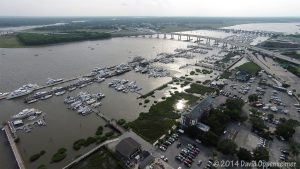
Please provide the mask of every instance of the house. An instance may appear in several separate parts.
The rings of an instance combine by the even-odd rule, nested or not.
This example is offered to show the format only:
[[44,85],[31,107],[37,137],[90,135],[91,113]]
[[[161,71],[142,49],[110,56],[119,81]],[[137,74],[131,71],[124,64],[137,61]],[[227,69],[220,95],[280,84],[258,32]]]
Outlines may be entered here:
[[201,102],[197,104],[197,105],[193,107],[191,111],[189,112],[184,113],[181,118],[181,124],[186,127],[191,126],[197,125],[200,121],[201,118],[203,114],[209,112],[212,108],[213,102],[213,98],[210,96],[208,96],[202,100],[201,101]]
[[132,159],[141,152],[141,145],[136,141],[130,137],[127,137],[120,141],[116,146],[116,153],[121,156],[121,158],[125,159],[126,160],[130,160]]

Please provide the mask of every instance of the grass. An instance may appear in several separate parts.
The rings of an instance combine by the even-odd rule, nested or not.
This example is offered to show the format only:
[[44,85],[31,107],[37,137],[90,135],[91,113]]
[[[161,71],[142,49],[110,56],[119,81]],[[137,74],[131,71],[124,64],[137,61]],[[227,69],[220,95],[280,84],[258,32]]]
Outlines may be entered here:
[[290,52],[286,52],[282,53],[282,54],[290,57],[296,59],[300,59],[300,53],[299,53],[296,51],[288,51]]
[[172,97],[167,98],[163,101],[158,103],[151,106],[148,113],[141,113],[137,119],[129,123],[129,125],[133,130],[135,132],[141,136],[146,140],[152,143],[154,142],[160,137],[168,131],[172,126],[176,124],[176,119],[180,118],[180,114],[178,114],[175,110],[174,106],[177,102],[179,100],[183,99],[188,100],[187,104],[191,104],[197,101],[199,98],[195,96],[189,94],[183,93],[176,93],[171,96]]
[[204,95],[206,93],[212,93],[216,91],[215,89],[208,87],[198,84],[194,84],[194,83],[190,85],[190,88],[185,90],[185,92],[190,93],[194,93]]
[[229,78],[232,74],[232,73],[228,71],[224,71],[220,76],[220,79],[229,79]]
[[122,161],[117,158],[115,154],[107,149],[108,148],[103,147],[97,152],[81,162],[80,162],[76,165],[73,167],[70,168],[73,169],[127,169],[127,167],[122,162]]
[[249,62],[245,63],[242,65],[236,68],[239,70],[245,71],[253,75],[254,75],[260,71],[261,69],[258,65],[253,62]]
[[21,43],[19,41],[15,35],[6,35],[4,36],[0,36],[0,48],[20,48],[25,46]]

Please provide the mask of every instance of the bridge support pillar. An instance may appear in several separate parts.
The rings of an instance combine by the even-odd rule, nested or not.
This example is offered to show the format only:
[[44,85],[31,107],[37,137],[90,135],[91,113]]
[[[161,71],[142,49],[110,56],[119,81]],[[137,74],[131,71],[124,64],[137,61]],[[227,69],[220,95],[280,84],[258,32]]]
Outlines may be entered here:
[[151,33],[150,38],[152,38],[152,34]]
[[178,40],[181,40],[181,35],[178,35]]
[[164,34],[164,39],[166,39],[166,34]]
[[159,34],[158,33],[156,38],[159,38]]
[[171,35],[171,39],[174,39],[174,35],[172,33]]

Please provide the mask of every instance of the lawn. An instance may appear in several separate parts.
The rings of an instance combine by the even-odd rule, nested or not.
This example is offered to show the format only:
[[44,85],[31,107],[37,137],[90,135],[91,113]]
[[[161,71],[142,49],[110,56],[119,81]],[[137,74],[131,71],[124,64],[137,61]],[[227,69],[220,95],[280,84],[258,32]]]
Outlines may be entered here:
[[23,47],[25,46],[20,43],[15,35],[3,35],[5,36],[0,36],[0,48],[18,48]]
[[97,152],[75,166],[73,167],[70,168],[72,169],[127,169],[127,167],[117,158],[115,154],[104,147],[98,152]]
[[189,94],[183,93],[177,93],[175,94],[163,101],[158,103],[151,106],[148,113],[141,113],[137,119],[129,123],[129,125],[133,130],[135,132],[145,139],[146,140],[152,143],[154,142],[169,130],[172,126],[176,124],[176,119],[180,118],[180,114],[176,113],[174,107],[174,106],[178,101],[179,100],[184,99],[188,101],[187,104],[191,104],[196,102],[199,98],[195,96]]
[[245,63],[237,68],[239,70],[245,71],[253,75],[254,75],[260,71],[261,69],[258,65],[253,62],[248,62],[246,63]]
[[194,83],[190,85],[190,88],[185,90],[185,92],[190,93],[194,93],[204,95],[206,93],[212,93],[216,91],[215,89],[208,87],[198,84],[194,84]]
[[282,53],[282,54],[290,57],[296,59],[300,59],[300,53],[299,53],[296,51],[288,51],[290,52],[286,52]]

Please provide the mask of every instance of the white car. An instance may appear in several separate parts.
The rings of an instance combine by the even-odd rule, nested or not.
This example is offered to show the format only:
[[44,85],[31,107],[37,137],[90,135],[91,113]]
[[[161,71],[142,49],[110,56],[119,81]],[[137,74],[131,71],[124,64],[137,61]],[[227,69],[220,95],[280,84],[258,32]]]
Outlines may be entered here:
[[288,93],[287,91],[288,95],[292,96],[293,95],[292,91],[288,91]]

